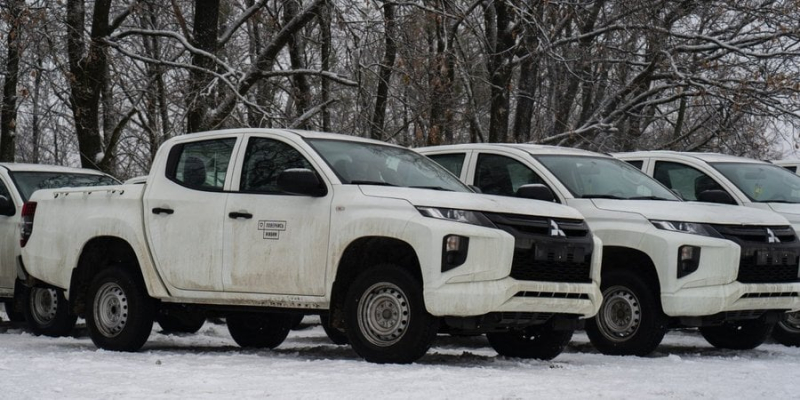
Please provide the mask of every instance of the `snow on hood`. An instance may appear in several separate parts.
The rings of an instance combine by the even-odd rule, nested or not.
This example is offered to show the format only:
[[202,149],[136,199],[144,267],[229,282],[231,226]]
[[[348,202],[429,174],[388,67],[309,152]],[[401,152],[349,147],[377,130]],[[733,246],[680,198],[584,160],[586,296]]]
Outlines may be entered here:
[[779,214],[769,211],[731,205],[708,203],[666,201],[640,200],[591,199],[598,209],[612,211],[638,213],[648,219],[655,220],[664,220],[719,224],[773,225],[789,225],[788,221]]
[[576,219],[584,220],[583,216],[575,209],[563,205],[542,201],[472,193],[466,193],[397,187],[361,185],[361,191],[365,196],[403,199],[408,201],[415,206],[425,206],[502,213],[543,216],[555,218]]

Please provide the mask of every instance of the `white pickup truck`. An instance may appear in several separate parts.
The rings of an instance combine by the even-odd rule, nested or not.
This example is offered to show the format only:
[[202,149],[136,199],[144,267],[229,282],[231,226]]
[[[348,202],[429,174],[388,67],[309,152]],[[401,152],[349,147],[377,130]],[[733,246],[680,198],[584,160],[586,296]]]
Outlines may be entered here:
[[[792,225],[796,232],[800,232],[800,177],[784,167],[762,161],[722,154],[661,151],[641,151],[636,152],[613,154],[618,158],[633,164],[687,200],[737,205],[746,207],[773,211],[785,217]],[[785,314],[772,333],[773,338],[785,345],[800,346],[800,312]],[[795,281],[800,281],[800,276],[794,274]]]
[[20,236],[19,229],[23,204],[33,192],[40,189],[85,186],[109,185],[120,183],[113,178],[94,170],[63,167],[58,166],[15,163],[0,163],[0,298],[5,304],[6,313],[10,320],[19,322],[25,320],[33,333],[54,336],[66,335],[73,328],[76,318],[70,313],[62,292],[51,287],[37,287],[29,290],[17,281],[17,258],[20,254]]
[[331,325],[345,332],[354,351],[370,362],[411,363],[426,352],[441,327],[450,333],[486,333],[492,346],[503,355],[551,359],[563,350],[580,318],[593,317],[600,305],[599,272],[602,246],[576,210],[562,205],[526,200],[501,201],[496,197],[477,194],[437,164],[406,148],[349,136],[290,130],[243,129],[187,135],[170,139],[159,149],[146,183],[97,188],[38,191],[27,205],[36,212],[24,213],[22,269],[27,282],[41,282],[64,289],[77,314],[85,317],[94,344],[107,350],[136,351],[147,341],[157,309],[185,307],[225,317],[231,336],[241,347],[275,348],[286,338],[294,313],[318,314],[329,317]]
[[608,156],[576,149],[531,145],[474,144],[425,148],[417,150],[443,165],[467,183],[476,185],[485,193],[509,196],[537,197],[572,206],[581,212],[592,230],[603,241],[602,285],[604,300],[598,315],[587,324],[587,333],[593,345],[603,353],[645,355],[655,350],[669,327],[698,326],[704,337],[715,347],[742,349],[757,347],[767,338],[775,322],[788,311],[800,309],[798,270],[800,241],[787,220],[774,212],[724,205],[683,202],[672,192],[631,165]]

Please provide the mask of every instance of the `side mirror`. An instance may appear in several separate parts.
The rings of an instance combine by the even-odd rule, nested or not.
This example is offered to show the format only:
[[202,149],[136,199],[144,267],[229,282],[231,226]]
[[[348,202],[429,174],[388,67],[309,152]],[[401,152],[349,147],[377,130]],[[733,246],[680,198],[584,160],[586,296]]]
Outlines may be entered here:
[[516,196],[522,198],[538,200],[550,202],[557,202],[554,193],[546,186],[542,184],[527,184],[529,185],[524,185],[518,188],[516,192]]
[[707,202],[714,203],[735,205],[737,204],[731,195],[726,192],[722,190],[714,189],[716,190],[709,190],[701,192],[697,195],[697,200],[701,202]]
[[0,215],[5,216],[13,216],[16,212],[16,208],[13,203],[8,197],[0,195]]
[[304,168],[294,168],[285,170],[279,174],[277,181],[278,187],[281,191],[290,194],[309,196],[316,197],[321,197],[327,195],[327,188],[320,180],[315,172]]

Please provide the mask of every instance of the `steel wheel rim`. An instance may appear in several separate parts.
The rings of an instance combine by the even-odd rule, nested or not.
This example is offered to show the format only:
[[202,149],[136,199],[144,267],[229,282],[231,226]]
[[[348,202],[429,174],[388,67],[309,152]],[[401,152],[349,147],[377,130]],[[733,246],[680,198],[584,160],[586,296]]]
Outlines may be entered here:
[[800,333],[800,311],[796,312],[786,313],[785,318],[778,322],[778,323],[784,330],[789,331],[795,333]]
[[388,347],[398,342],[404,335],[410,322],[410,309],[406,295],[399,287],[391,283],[381,282],[373,285],[362,295],[357,311],[359,328],[369,343],[379,347]]
[[58,294],[56,290],[51,288],[32,288],[30,294],[30,307],[31,315],[36,323],[41,326],[49,324],[55,319],[57,313],[58,303]]
[[641,323],[641,306],[639,300],[628,288],[621,286],[615,286],[605,290],[604,297],[605,297],[601,311],[597,317],[599,329],[603,336],[612,341],[617,342],[622,342],[627,340],[637,332]]
[[95,306],[93,312],[96,327],[103,336],[108,337],[115,337],[120,334],[127,324],[128,316],[128,300],[126,294],[118,284],[110,282],[102,285],[95,296]]

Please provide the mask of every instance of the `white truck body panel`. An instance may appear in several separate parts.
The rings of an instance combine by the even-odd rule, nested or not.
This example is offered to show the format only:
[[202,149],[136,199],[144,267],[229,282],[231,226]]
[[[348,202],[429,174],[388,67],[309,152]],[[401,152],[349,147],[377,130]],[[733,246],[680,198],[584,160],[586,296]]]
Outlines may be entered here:
[[[534,145],[490,144],[468,144],[415,149],[426,156],[465,154],[460,179],[467,184],[475,184],[478,154],[501,155],[519,162],[536,173],[554,193],[557,201],[575,208],[581,212],[592,230],[601,240],[604,247],[617,246],[638,250],[648,255],[655,266],[659,278],[663,311],[669,316],[706,316],[728,311],[767,309],[800,310],[800,283],[762,284],[743,284],[736,281],[740,256],[740,246],[727,239],[667,231],[655,227],[649,220],[681,221],[712,224],[771,226],[789,225],[789,221],[774,212],[726,205],[689,203],[676,201],[593,199],[575,198],[563,183],[531,155],[567,155],[607,157],[599,154],[576,149]],[[700,266],[695,272],[677,279],[678,249],[685,244],[701,248]],[[774,293],[774,297],[756,297],[756,293]],[[782,295],[795,292],[794,296]]]

